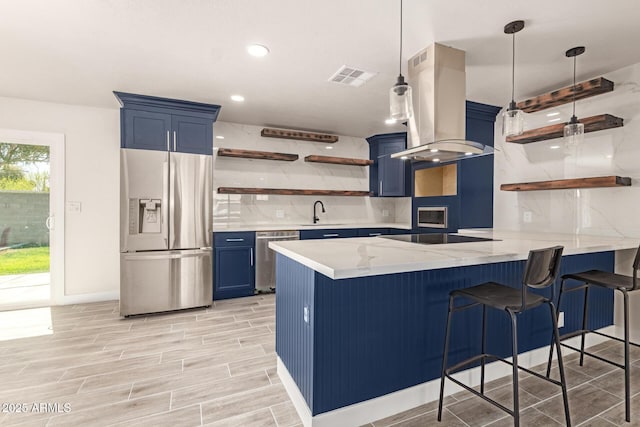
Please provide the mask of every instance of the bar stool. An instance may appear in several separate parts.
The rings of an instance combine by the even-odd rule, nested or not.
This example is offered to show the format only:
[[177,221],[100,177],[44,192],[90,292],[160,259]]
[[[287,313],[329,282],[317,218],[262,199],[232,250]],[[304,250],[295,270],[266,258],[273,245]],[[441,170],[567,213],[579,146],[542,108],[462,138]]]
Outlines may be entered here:
[[[629,319],[628,292],[636,290],[640,287],[640,283],[637,279],[637,273],[640,266],[640,248],[639,246],[633,264],[633,277],[597,270],[591,270],[577,273],[562,275],[556,311],[559,315],[561,299],[564,294],[584,289],[582,329],[561,336],[559,340],[563,340],[581,335],[581,341],[580,350],[566,343],[559,344],[580,353],[579,363],[582,367],[585,354],[622,369],[625,371],[625,409],[626,421],[630,423],[630,369],[629,344],[640,347],[640,345],[629,342]],[[587,328],[588,316],[588,300],[589,290],[591,286],[610,289],[621,292],[623,296],[624,308],[624,340]],[[588,352],[584,350],[585,344],[585,337],[586,333],[594,333],[624,343],[624,365]],[[583,283],[573,287],[567,287],[565,283],[569,278]],[[547,371],[549,377],[553,353],[553,342],[552,340]]]
[[[515,427],[519,427],[520,423],[519,403],[518,368],[530,374],[557,385],[561,387],[567,426],[571,425],[562,355],[559,346],[559,336],[556,313],[551,299],[538,294],[529,292],[528,288],[544,289],[554,283],[559,270],[563,247],[555,247],[530,251],[525,267],[522,283],[520,289],[490,282],[464,289],[455,290],[450,293],[445,339],[438,413],[438,421],[441,421],[444,393],[444,387],[446,378],[513,416]],[[548,305],[552,324],[554,337],[558,344],[557,350],[560,382],[522,367],[518,366],[517,331],[516,315],[544,304]],[[449,367],[447,365],[452,314],[481,304],[483,310],[482,329],[481,354],[468,359]],[[505,311],[511,319],[512,333],[512,362],[486,352],[486,333],[487,307]],[[484,395],[485,364],[487,360],[497,360],[511,365],[513,369],[513,411]],[[481,368],[481,377],[480,392],[452,377],[453,373],[479,361]],[[460,306],[455,306],[455,297],[461,297],[473,302]]]

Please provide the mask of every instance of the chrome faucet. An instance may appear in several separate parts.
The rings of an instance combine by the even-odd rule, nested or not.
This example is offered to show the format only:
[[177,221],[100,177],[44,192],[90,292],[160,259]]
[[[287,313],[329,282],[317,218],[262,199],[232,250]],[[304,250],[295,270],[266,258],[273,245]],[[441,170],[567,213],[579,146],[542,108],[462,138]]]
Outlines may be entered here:
[[319,218],[316,213],[317,204],[321,204],[320,205],[322,209],[322,213],[324,213],[326,212],[322,201],[318,200],[314,202],[313,211],[313,223],[316,224],[319,220]]

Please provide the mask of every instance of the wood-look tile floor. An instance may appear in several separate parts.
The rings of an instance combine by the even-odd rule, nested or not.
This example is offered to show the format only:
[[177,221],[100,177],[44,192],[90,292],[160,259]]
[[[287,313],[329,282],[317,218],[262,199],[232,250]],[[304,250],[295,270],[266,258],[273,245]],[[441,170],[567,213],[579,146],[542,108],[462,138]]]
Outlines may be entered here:
[[8,321],[9,312],[0,313],[0,403],[4,405],[0,414],[0,425],[53,426],[57,425],[80,426],[247,426],[299,426],[301,422],[276,373],[275,336],[275,295],[258,296],[217,302],[210,308],[123,319],[119,315],[117,302],[50,307],[50,334],[17,339],[22,330],[41,333],[43,328],[25,323],[24,315]]
[[[572,426],[589,427],[640,426],[640,348],[632,347],[630,352],[633,363],[631,375],[632,410],[631,423],[625,423],[624,392],[624,371],[604,362],[585,356],[584,366],[579,366],[579,359],[577,354],[569,350],[563,351]],[[407,427],[430,426],[439,427],[462,426],[483,426],[500,427],[513,425],[513,418],[506,413],[468,392],[464,391],[445,398],[445,402],[442,423],[437,421],[437,401],[426,404],[366,425],[370,427]],[[521,372],[519,376],[519,392],[522,426],[561,426],[566,425],[560,387]],[[511,377],[504,377],[485,385],[485,392],[491,398],[510,408],[513,406]],[[622,344],[612,341],[607,341],[590,348],[590,351],[620,363],[624,362]],[[537,372],[546,372],[546,364],[532,368]],[[552,370],[555,379],[559,378],[556,362]]]
[[[263,295],[216,302],[212,308],[122,319],[119,315],[117,302],[110,302],[46,308],[33,311],[0,312],[0,425],[43,426],[185,426],[300,427],[301,422],[276,373],[275,336],[275,295]],[[569,353],[565,357],[572,421],[574,426],[640,426],[640,349],[632,348],[632,424],[624,423],[624,404],[623,371],[592,358],[586,358],[583,368],[578,365],[577,355]],[[436,421],[437,400],[368,425],[377,427],[450,426],[512,426],[512,417],[465,391],[446,398],[443,423]],[[560,388],[526,374],[520,374],[522,426],[554,426],[565,425]],[[511,405],[511,378],[505,377],[487,384],[488,395],[507,406]],[[622,362],[622,345],[609,341],[591,349]],[[35,336],[20,339],[21,334]]]

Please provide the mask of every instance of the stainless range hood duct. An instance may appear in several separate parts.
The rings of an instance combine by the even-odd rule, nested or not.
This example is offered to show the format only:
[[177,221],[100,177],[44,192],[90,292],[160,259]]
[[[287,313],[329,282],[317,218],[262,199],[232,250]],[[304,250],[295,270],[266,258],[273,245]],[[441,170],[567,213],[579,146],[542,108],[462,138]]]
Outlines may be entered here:
[[413,98],[414,116],[408,120],[408,128],[407,150],[392,154],[391,158],[397,158],[439,162],[444,162],[484,155],[493,154],[493,147],[465,139],[466,99],[465,52],[461,50],[434,43],[409,59],[408,78],[414,94]]

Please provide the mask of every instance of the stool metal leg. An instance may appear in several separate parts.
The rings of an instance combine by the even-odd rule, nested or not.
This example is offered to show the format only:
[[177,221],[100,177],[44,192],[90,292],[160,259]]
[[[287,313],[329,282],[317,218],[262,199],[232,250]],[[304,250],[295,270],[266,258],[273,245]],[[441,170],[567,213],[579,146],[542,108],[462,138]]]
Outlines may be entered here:
[[588,299],[590,287],[587,283],[584,293],[583,316],[582,326],[581,343],[580,360],[578,365],[583,366],[584,356],[585,339],[587,327],[588,319]]
[[514,312],[507,310],[511,318],[512,330],[512,347],[513,387],[513,407],[514,427],[519,427],[520,423],[519,402],[519,392],[518,371],[517,326],[517,320],[516,315]]
[[630,423],[630,368],[629,345],[629,319],[628,296],[626,289],[620,289],[623,295],[624,303],[624,334],[625,372],[625,409],[626,421]]
[[[546,376],[550,379],[550,375],[554,349],[555,337],[554,333],[552,331],[552,337],[550,347],[549,357]],[[562,279],[561,282],[558,298],[558,303],[555,313],[556,325],[559,314],[561,299],[564,289],[565,279]],[[557,344],[559,346],[559,340]]]
[[439,400],[437,421],[441,421],[442,415],[443,404],[444,394],[444,389],[446,373],[448,354],[450,334],[451,322],[453,305],[454,301],[454,297],[450,295],[447,319],[445,337],[443,358],[441,376],[440,395]]
[[[554,309],[553,303],[549,301],[549,306],[552,323],[554,339],[557,353],[561,387],[562,389],[566,423],[567,427],[571,426],[567,391],[565,374],[562,357],[562,352],[560,344],[560,337],[557,322],[557,309]],[[548,372],[550,368],[550,363],[548,366]],[[549,371],[546,376],[549,377]]]
[[[486,334],[487,312],[486,307],[487,306],[483,305],[483,310],[482,317],[483,315],[482,324],[482,335],[481,352],[483,356],[486,354]],[[485,376],[485,357],[483,357],[481,361],[481,386],[480,390],[481,394],[484,394]]]

